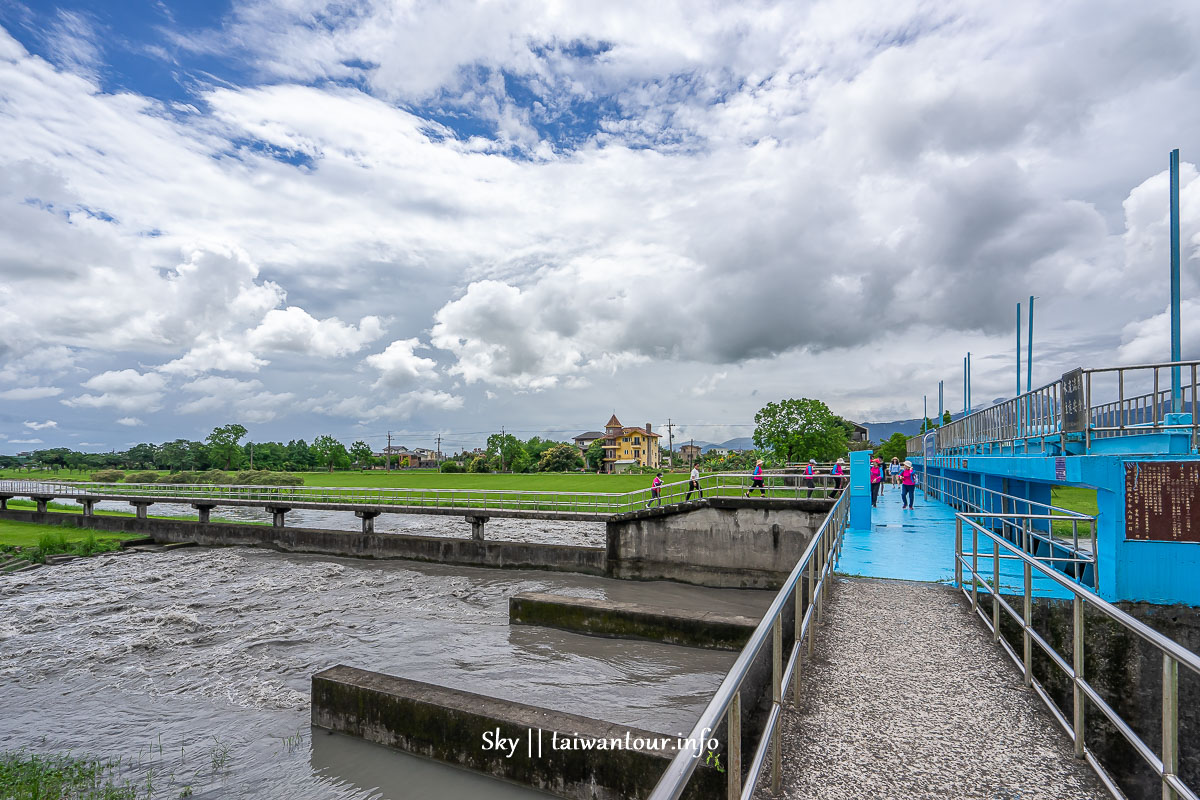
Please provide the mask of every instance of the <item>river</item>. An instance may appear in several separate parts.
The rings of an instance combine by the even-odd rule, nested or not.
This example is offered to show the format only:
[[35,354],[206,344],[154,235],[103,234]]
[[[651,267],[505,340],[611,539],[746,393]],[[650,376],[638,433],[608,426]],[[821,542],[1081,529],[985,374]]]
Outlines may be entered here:
[[194,797],[363,798],[534,797],[531,791],[309,727],[308,703],[311,674],[340,663],[672,734],[686,733],[734,660],[734,654],[648,643],[601,639],[534,627],[508,626],[507,597],[521,591],[544,591],[740,613],[760,614],[770,600],[770,593],[703,589],[668,583],[632,583],[585,576],[310,556],[244,548],[188,549],[169,552],[106,555],[0,579],[0,709],[0,749],[84,752],[125,758],[126,774],[155,797],[177,797],[188,788]]

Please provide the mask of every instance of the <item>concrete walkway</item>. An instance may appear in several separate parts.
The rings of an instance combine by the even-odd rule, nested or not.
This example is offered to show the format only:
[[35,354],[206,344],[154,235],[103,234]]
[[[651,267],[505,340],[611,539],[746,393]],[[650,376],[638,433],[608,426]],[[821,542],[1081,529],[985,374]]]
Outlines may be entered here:
[[[801,708],[786,712],[784,724],[784,797],[827,800],[871,798],[977,798],[981,800],[1058,800],[1109,797],[1085,763],[1074,759],[1069,741],[1007,659],[970,615],[959,595],[941,586],[897,581],[838,578],[824,627],[817,629],[816,659],[805,664]],[[769,779],[764,773],[756,797],[770,798]]]

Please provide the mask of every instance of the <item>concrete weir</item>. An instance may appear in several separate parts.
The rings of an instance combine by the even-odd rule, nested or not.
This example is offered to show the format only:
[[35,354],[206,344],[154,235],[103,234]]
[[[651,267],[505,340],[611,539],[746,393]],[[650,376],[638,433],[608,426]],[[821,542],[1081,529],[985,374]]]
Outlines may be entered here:
[[637,639],[710,649],[739,651],[743,648],[759,621],[751,617],[685,609],[669,609],[650,607],[639,604],[524,591],[511,597],[509,605],[510,624],[536,625],[603,637]]
[[[584,717],[345,666],[336,666],[312,676],[311,721],[314,726],[363,738],[380,744],[578,800],[615,800],[649,795],[678,746],[677,738]],[[685,797],[704,798],[719,796],[724,787],[724,774],[700,764]]]
[[833,500],[713,498],[617,515],[606,522],[609,573],[612,577],[651,580],[663,579],[723,588],[780,588],[832,507]]

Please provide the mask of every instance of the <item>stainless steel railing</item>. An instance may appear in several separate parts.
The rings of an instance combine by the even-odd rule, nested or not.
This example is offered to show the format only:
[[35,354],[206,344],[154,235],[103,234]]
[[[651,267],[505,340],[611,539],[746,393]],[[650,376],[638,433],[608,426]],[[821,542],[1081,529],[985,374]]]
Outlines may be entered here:
[[[812,657],[814,645],[813,626],[822,620],[824,606],[829,602],[833,571],[840,555],[843,536],[848,520],[848,494],[843,492],[800,558],[727,675],[700,716],[685,744],[677,753],[650,795],[650,800],[675,800],[681,796],[703,756],[704,744],[724,721],[726,733],[726,793],[729,800],[749,800],[769,756],[771,760],[772,791],[779,793],[781,779],[781,756],[780,723],[785,696],[790,684],[794,702],[799,693],[803,652]],[[769,714],[744,780],[742,766],[742,688],[752,667],[769,645],[770,649],[772,700]],[[785,664],[783,613],[792,604],[795,615],[792,645]]]
[[[955,583],[971,601],[971,610],[977,613],[1023,674],[1025,684],[1037,693],[1074,743],[1075,757],[1086,759],[1115,797],[1125,798],[1118,784],[1087,745],[1085,723],[1089,706],[1100,711],[1161,780],[1163,800],[1198,800],[1196,793],[1179,778],[1179,666],[1200,676],[1200,657],[1062,575],[1057,569],[1029,555],[980,523],[978,514],[956,514],[955,559]],[[1084,647],[1087,608],[1092,608],[1152,646],[1162,656],[1162,717],[1160,754],[1147,744],[1101,695],[1085,674]],[[1068,655],[1060,654],[1049,641],[1035,630],[1032,623],[1033,571],[1071,593],[1073,607],[1072,652]],[[1067,719],[1033,671],[1034,644],[1046,655],[1050,664],[1070,680],[1072,688],[1071,719]],[[1018,560],[1023,568],[1023,601],[1020,613],[1000,595],[1000,560]],[[1022,650],[1019,654],[1001,635],[1001,610],[1019,626],[1022,636]],[[991,614],[984,613],[978,601],[981,587],[991,595]],[[964,530],[970,530],[971,550],[964,551]],[[991,551],[980,551],[980,541],[990,541]],[[979,561],[991,561],[991,569],[980,570]]]
[[[1062,433],[1080,433],[1086,450],[1094,439],[1169,431],[1188,431],[1192,449],[1200,445],[1200,418],[1196,406],[1200,361],[1183,361],[1078,370],[1051,383],[956,420],[937,430],[937,451],[951,454],[977,445],[1005,445],[1028,452],[1035,446],[1044,452],[1048,442],[1059,438]],[[920,436],[908,439],[908,453],[920,456]],[[1190,419],[1167,416],[1173,413],[1191,413]]]
[[[1087,572],[1083,565],[1091,565],[1092,589],[1096,589],[1099,573],[1097,568],[1098,552],[1096,537],[1097,524],[1095,516],[1035,501],[938,475],[926,475],[922,489],[926,496],[940,501],[959,511],[978,517],[988,527],[1017,542],[1021,548],[1032,556],[1067,566],[1063,569],[1080,581]],[[1068,557],[1055,557],[1055,547],[1070,552]],[[1036,555],[1038,549],[1048,550],[1049,556]],[[1048,548],[1038,548],[1038,542],[1046,544]]]
[[[133,498],[164,502],[259,502],[272,504],[305,503],[390,506],[417,509],[509,510],[612,515],[644,508],[648,504],[672,504],[690,499],[690,480],[664,484],[657,499],[650,488],[621,493],[474,489],[443,489],[187,484],[20,481],[0,481],[0,494],[19,496],[87,497],[99,500],[128,500]],[[812,490],[803,476],[764,474],[762,490],[752,487],[753,476],[743,473],[711,473],[700,477],[700,497],[736,497],[752,491],[755,497],[783,498],[828,497],[837,494],[837,479],[828,475],[814,475]],[[848,472],[840,486],[848,486]]]

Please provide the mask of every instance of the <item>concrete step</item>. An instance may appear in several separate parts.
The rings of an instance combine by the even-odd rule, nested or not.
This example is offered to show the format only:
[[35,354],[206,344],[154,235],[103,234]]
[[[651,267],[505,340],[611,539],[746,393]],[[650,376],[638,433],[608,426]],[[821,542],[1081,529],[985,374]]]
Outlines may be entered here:
[[43,566],[40,564],[31,563],[26,566],[21,567],[11,571],[12,573],[16,573],[25,572],[41,568]]
[[25,562],[25,559],[18,557],[14,557],[6,560],[0,561],[0,570],[3,570],[10,566],[21,562]]
[[126,540],[121,543],[121,547],[124,549],[128,549],[142,545],[154,544],[155,540],[151,537],[140,537],[139,538]]
[[15,560],[10,560],[0,567],[0,572],[9,573],[14,573],[25,567],[30,565],[30,562],[24,559],[19,559]]
[[180,542],[176,543],[163,544],[160,549],[164,551],[168,551],[183,548],[194,547],[198,545],[194,542]]
[[59,555],[54,555],[46,557],[46,563],[49,565],[53,565],[65,563],[76,560],[81,557],[74,555],[61,554]]

